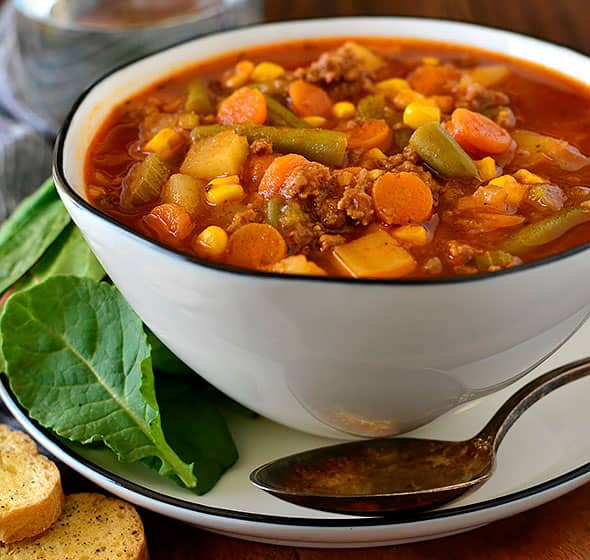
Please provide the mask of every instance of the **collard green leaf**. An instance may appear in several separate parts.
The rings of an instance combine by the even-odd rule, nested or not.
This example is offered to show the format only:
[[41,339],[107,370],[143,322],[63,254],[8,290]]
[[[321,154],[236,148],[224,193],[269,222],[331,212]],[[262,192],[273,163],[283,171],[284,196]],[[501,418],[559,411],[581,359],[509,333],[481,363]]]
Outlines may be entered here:
[[56,276],[27,290],[16,293],[7,300],[0,322],[0,330],[7,375],[12,389],[19,401],[39,423],[65,438],[82,443],[102,441],[113,450],[122,462],[133,462],[153,456],[159,460],[159,473],[165,476],[175,475],[188,487],[194,488],[197,484],[192,464],[185,463],[166,442],[162,429],[150,357],[150,349],[141,321],[116,289],[108,284],[69,276]]
[[71,221],[55,190],[53,180],[48,180],[34,193],[23,201],[11,216],[0,228],[0,295],[11,286],[28,271]]
[[[156,375],[156,391],[160,408],[162,427],[167,440],[183,461],[194,465],[194,472],[198,482],[194,490],[198,494],[206,493],[214,486],[224,472],[239,458],[236,448],[223,416],[204,390],[207,386],[199,378],[176,375]],[[145,462],[152,468],[153,458]],[[172,479],[178,482],[177,476],[172,475]]]
[[[100,280],[106,275],[104,270],[86,243],[78,229],[74,224],[69,224],[53,243],[41,258],[32,268],[13,288],[12,293],[28,288],[43,281],[52,276],[59,275],[70,275]],[[4,372],[5,366],[1,350],[1,332],[0,334],[0,372]],[[0,315],[2,310],[3,304],[6,298],[0,298]]]
[[74,224],[69,224],[29,272],[17,285],[19,290],[35,285],[53,276],[62,275],[69,275],[96,280],[101,280],[106,274],[104,270],[92,252],[78,229]]

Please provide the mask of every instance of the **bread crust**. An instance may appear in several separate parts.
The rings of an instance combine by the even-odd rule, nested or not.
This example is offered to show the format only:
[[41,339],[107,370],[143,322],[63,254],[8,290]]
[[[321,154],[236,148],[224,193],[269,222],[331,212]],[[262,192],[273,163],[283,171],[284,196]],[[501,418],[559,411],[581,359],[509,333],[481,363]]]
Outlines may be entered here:
[[[12,431],[5,425],[0,425],[0,470],[5,469],[7,473],[12,473],[24,489],[28,483],[31,489],[29,497],[21,490],[18,500],[14,504],[10,488],[2,488],[4,500],[0,500],[0,542],[12,543],[39,535],[48,529],[60,516],[64,502],[64,498],[59,471],[54,463],[40,453],[31,438],[22,432]],[[14,462],[28,464],[31,470],[15,470]]]
[[91,558],[95,560],[149,560],[147,545],[142,521],[134,507],[123,501],[96,493],[80,493],[67,496],[61,517],[51,528],[38,537],[9,545],[0,546],[0,559],[23,560],[78,560],[82,558]]

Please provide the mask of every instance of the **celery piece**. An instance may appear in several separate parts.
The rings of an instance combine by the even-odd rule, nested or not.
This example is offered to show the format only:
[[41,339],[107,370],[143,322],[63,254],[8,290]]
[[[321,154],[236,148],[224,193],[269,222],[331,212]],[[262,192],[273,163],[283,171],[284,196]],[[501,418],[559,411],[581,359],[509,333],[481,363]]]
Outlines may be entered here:
[[132,210],[137,207],[155,201],[159,196],[162,188],[167,179],[170,172],[166,164],[155,154],[150,154],[143,161],[136,164],[132,167],[124,179],[120,199],[121,207],[127,210]]

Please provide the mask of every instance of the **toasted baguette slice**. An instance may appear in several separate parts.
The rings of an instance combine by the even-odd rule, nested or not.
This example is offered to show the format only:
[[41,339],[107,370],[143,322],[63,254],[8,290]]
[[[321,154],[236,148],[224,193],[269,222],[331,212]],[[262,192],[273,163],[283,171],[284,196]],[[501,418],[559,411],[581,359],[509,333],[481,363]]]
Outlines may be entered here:
[[64,499],[59,471],[54,463],[39,453],[36,446],[29,436],[19,431],[12,431],[5,425],[0,425],[0,542],[10,543],[39,535],[53,524],[61,514]]
[[80,493],[67,496],[61,517],[47,532],[33,539],[0,547],[0,559],[26,560],[148,560],[148,553],[142,521],[136,510],[130,505],[120,500],[93,493]]

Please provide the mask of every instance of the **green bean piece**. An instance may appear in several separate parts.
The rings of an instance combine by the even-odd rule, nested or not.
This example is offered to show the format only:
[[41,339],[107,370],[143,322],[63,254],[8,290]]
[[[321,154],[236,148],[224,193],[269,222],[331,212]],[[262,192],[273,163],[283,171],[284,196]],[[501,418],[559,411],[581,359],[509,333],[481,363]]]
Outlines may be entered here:
[[155,201],[160,195],[161,190],[169,175],[170,171],[165,163],[155,154],[150,154],[142,161],[136,164],[132,167],[123,181],[123,186],[120,197],[120,203],[122,208],[130,210],[147,203]]
[[479,177],[478,171],[474,162],[440,123],[432,122],[420,126],[410,137],[409,144],[427,164],[443,176],[452,177]]
[[276,126],[299,128],[309,128],[308,123],[298,117],[286,107],[269,95],[265,95],[267,107],[267,119],[270,124]]
[[521,255],[535,248],[546,244],[557,239],[570,230],[579,225],[590,221],[590,208],[584,207],[576,207],[563,210],[553,215],[530,224],[522,228],[506,240],[501,245],[501,250],[517,255]]
[[363,97],[358,103],[357,110],[359,117],[366,119],[383,119],[385,115],[385,96],[380,94],[375,95],[370,95]]
[[191,134],[193,140],[203,137],[212,136],[226,130],[232,130],[241,135],[246,136],[249,142],[259,139],[269,140],[275,150],[282,153],[296,153],[325,165],[338,167],[344,164],[348,138],[347,134],[339,131],[309,128],[310,129],[251,125],[245,124],[235,125],[209,125],[196,127]]
[[185,102],[185,110],[191,112],[195,112],[199,114],[209,114],[213,113],[213,105],[206,85],[201,79],[194,79],[189,84],[187,98]]
[[475,266],[481,271],[487,271],[493,267],[505,268],[513,264],[515,259],[512,254],[499,250],[491,250],[475,256],[474,259]]
[[284,200],[280,197],[274,197],[268,201],[266,209],[266,222],[276,228],[280,227],[281,211],[284,204]]

